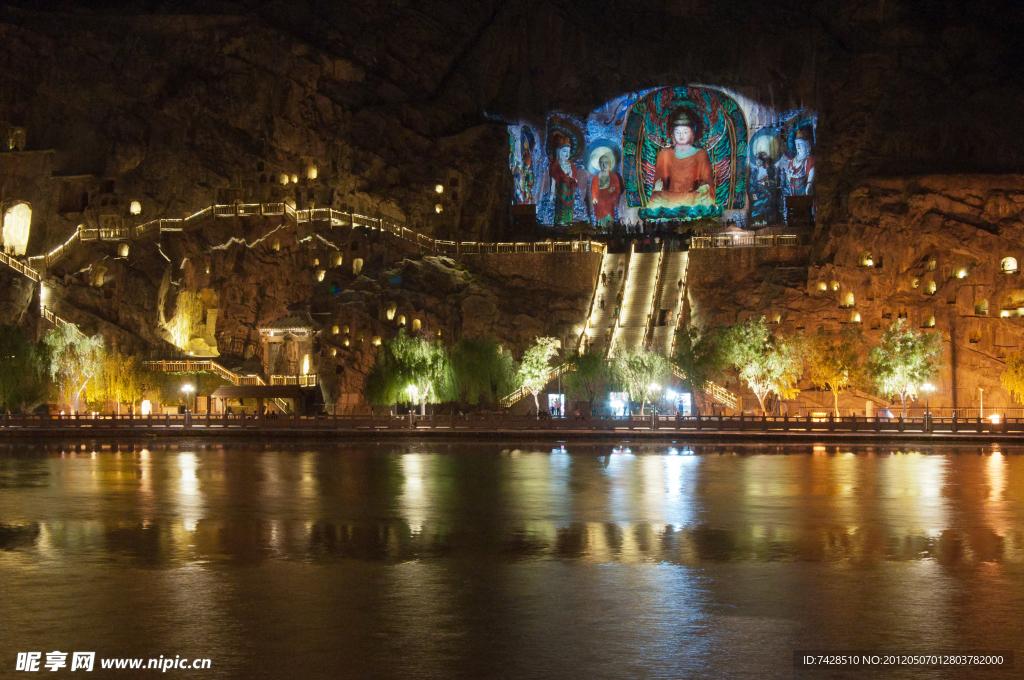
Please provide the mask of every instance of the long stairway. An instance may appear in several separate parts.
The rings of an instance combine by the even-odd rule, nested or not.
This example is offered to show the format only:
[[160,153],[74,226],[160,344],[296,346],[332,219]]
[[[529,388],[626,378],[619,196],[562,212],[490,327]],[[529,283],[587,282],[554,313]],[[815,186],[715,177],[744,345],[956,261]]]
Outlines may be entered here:
[[650,320],[651,310],[658,278],[660,261],[662,256],[662,252],[644,253],[634,252],[631,256],[619,321],[614,332],[610,354],[614,354],[618,350],[636,347],[643,343]]
[[617,296],[622,289],[626,278],[625,271],[628,258],[626,253],[606,254],[602,257],[601,272],[598,279],[597,288],[587,330],[587,352],[606,353],[615,321],[615,310]]
[[652,316],[653,333],[651,348],[661,354],[667,356],[671,353],[673,346],[673,336],[682,307],[681,302],[685,288],[688,253],[684,251],[667,252],[663,259],[659,290]]

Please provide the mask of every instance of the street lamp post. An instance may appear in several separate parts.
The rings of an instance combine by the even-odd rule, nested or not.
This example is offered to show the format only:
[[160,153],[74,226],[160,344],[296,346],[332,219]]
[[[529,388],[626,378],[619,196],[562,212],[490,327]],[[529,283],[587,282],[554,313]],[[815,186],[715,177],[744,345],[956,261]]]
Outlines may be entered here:
[[929,383],[925,383],[922,388],[926,395],[925,432],[931,432],[931,419],[929,398],[931,392],[935,390],[935,387]]
[[983,388],[979,387],[979,396],[980,400],[979,413],[979,420],[984,419],[983,410]]
[[182,391],[186,393],[186,421],[190,418],[189,400],[191,396],[195,389],[193,385],[188,383],[182,387]]

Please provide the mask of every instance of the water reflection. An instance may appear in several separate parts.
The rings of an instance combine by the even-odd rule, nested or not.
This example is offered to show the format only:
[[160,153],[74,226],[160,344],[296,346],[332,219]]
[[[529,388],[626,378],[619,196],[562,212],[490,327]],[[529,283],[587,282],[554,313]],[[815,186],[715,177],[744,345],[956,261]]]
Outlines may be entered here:
[[219,445],[198,441],[172,444],[0,448],[0,672],[14,649],[90,649],[127,656],[191,653],[215,658],[215,677],[737,677],[789,676],[792,649],[966,649],[1010,647],[1024,635],[1024,458],[1016,447],[648,445],[321,444]]
[[27,447],[7,450],[0,459],[2,539],[5,550],[35,550],[46,560],[91,550],[157,564],[233,559],[249,561],[347,559],[405,561],[432,556],[485,553],[505,560],[543,557],[594,562],[699,564],[705,562],[937,560],[943,564],[1022,560],[1023,459],[1010,447],[960,447],[905,450],[897,447],[593,446],[569,444],[546,449],[443,445],[370,450],[356,445],[308,448],[201,445],[98,448]]

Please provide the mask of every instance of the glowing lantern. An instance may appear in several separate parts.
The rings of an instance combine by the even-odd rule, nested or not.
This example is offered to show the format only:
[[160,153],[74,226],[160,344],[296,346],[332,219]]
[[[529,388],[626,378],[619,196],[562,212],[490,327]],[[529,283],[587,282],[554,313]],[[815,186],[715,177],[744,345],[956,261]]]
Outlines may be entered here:
[[142,210],[141,203],[138,201],[132,201],[130,204],[130,215],[140,215]]

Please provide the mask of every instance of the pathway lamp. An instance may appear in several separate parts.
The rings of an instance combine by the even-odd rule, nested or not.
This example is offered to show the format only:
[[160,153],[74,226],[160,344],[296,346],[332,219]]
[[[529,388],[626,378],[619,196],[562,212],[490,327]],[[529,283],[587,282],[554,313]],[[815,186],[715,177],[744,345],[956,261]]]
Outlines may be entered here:
[[189,404],[189,400],[195,390],[194,386],[191,384],[185,384],[181,389],[186,395],[186,413],[190,413]]
[[925,427],[925,431],[931,431],[931,418],[929,401],[930,393],[935,390],[935,386],[930,383],[926,383],[921,386],[921,390],[925,392],[926,400]]

